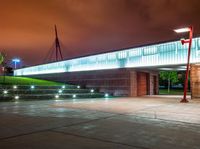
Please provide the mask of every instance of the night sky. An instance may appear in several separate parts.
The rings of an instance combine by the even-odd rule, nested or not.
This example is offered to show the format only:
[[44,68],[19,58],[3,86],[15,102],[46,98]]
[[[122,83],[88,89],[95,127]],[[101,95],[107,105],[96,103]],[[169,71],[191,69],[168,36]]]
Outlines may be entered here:
[[54,39],[54,24],[58,26],[58,31],[62,45],[63,54],[65,59],[75,57],[129,47],[147,44],[162,41],[177,39],[181,37],[174,33],[173,29],[189,25],[193,25],[194,27],[195,36],[200,35],[200,0],[1,0],[0,9],[0,51],[5,50],[9,58],[20,57],[23,61],[24,65],[33,65],[43,63],[45,57],[52,46]]

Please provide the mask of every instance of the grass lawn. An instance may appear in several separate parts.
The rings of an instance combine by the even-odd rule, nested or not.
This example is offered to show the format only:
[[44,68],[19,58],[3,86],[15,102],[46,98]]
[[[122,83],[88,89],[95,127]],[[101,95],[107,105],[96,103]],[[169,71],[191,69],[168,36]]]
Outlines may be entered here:
[[4,81],[4,77],[2,76],[0,76],[0,84],[3,85],[63,85],[63,83],[61,83],[50,81],[38,79],[35,79],[26,77],[22,77],[6,76],[5,79],[5,83]]
[[[169,94],[167,89],[159,89],[159,94],[164,95],[183,95],[183,89],[170,89],[170,90]],[[189,92],[187,92],[187,94],[192,94]]]

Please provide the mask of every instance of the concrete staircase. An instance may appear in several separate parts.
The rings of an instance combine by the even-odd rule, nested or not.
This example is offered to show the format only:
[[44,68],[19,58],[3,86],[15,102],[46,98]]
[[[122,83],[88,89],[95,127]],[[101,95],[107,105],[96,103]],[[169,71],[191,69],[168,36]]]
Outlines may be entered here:
[[108,94],[100,93],[96,90],[92,89],[87,89],[81,88],[81,86],[72,85],[52,86],[35,86],[31,85],[27,86],[7,85],[9,86],[0,86],[0,101],[19,100],[40,100],[59,99],[67,99],[86,98],[97,98],[108,97]]

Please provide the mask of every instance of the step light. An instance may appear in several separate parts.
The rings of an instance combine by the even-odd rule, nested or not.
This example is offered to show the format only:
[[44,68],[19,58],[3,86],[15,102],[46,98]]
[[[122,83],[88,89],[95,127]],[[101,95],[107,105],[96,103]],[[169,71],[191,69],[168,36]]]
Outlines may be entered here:
[[76,95],[75,94],[71,97],[76,98]]
[[58,91],[58,93],[62,94],[60,93],[64,92],[60,89]]
[[19,96],[17,94],[14,98],[16,99],[14,100],[18,100],[19,98]]
[[63,84],[62,89],[65,89],[65,85],[64,86]]
[[3,94],[8,94],[8,92],[9,91],[5,90],[4,89]]
[[104,97],[107,98],[109,97],[109,94],[107,93],[105,93]]
[[35,89],[35,86],[33,85],[31,85],[31,89]]
[[58,99],[59,97],[59,95],[55,95],[55,98]]
[[13,89],[17,89],[17,86],[15,85],[14,84]]
[[80,86],[78,84],[77,88],[80,89]]
[[94,93],[94,89],[91,89],[90,92],[93,93]]

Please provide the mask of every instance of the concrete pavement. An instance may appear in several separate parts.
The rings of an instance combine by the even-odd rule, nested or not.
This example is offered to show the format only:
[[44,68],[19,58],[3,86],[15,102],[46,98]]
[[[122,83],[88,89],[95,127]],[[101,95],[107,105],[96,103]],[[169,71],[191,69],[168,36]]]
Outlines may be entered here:
[[8,102],[0,103],[0,115],[1,119],[0,124],[0,148],[5,149],[13,149],[17,148],[24,149],[41,149],[46,148],[51,149],[55,148],[80,149],[104,149],[108,148],[119,149],[187,149],[200,149],[200,102],[197,100],[190,100],[190,103],[184,104],[179,102],[180,97],[172,97],[150,96],[152,97],[128,98],[98,99],[83,100],[79,99],[61,101],[57,100],[53,101],[48,100],[44,101]]

